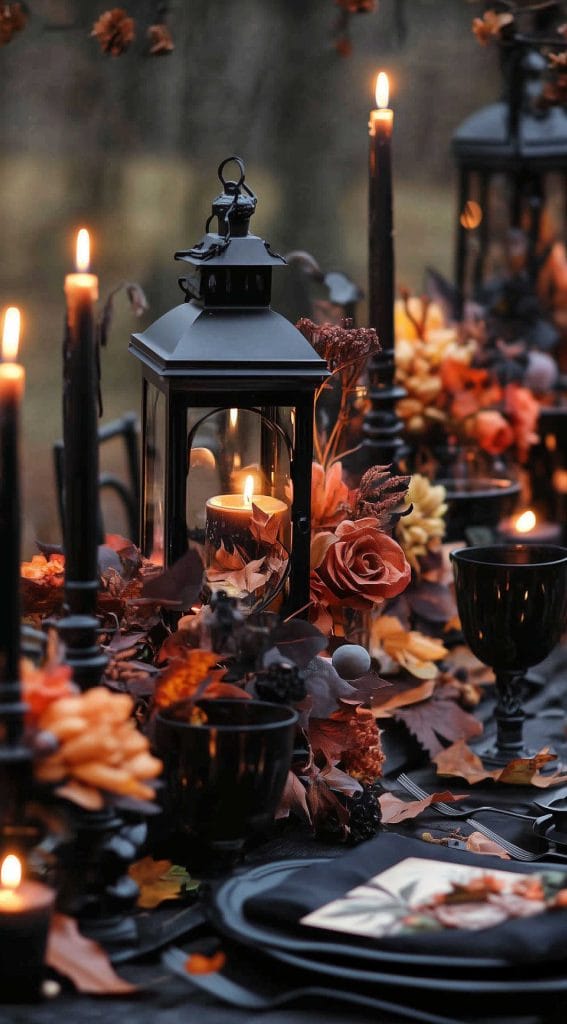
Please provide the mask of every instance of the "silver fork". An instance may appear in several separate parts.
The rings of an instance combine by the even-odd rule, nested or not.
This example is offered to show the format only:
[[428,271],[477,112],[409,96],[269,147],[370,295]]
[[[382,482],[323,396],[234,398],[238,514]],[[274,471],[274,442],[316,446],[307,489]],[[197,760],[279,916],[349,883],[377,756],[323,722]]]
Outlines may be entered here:
[[[512,843],[480,822],[471,817],[467,817],[465,821],[488,839],[496,843],[514,859],[523,862],[545,861],[550,855],[555,859],[567,861],[567,855],[557,852],[555,844],[549,842],[548,849],[543,853],[534,853]],[[412,796],[422,799],[429,795],[403,773],[396,779],[404,789]]]
[[[529,815],[488,805],[483,805],[475,808],[471,811],[456,808],[444,802],[437,802],[433,805],[440,814],[448,817],[459,818],[467,818],[470,813],[478,813],[482,811],[489,811],[528,820],[534,820],[537,815]],[[430,795],[404,773],[397,777],[397,782],[407,791],[418,799],[425,799]]]

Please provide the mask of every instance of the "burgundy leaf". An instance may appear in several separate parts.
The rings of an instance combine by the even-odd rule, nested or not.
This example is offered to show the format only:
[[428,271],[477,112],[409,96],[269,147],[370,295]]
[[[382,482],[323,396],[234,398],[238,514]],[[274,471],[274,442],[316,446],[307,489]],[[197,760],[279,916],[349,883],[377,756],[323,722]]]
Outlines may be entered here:
[[460,739],[469,739],[480,735],[483,730],[482,723],[472,715],[462,709],[455,700],[442,698],[434,694],[430,699],[395,711],[393,717],[397,720],[402,721],[432,758],[445,748],[446,742],[452,743]]
[[202,590],[203,563],[196,549],[190,548],[183,556],[162,574],[157,577],[152,577],[144,582],[142,590],[142,597],[163,605],[174,606],[184,609],[191,607],[198,598]]
[[418,581],[413,581],[407,592],[407,599],[414,614],[430,622],[445,624],[457,614],[455,599],[447,586],[423,579]]
[[323,650],[327,647],[327,638],[314,626],[304,620],[293,619],[288,622],[284,622],[273,630],[270,636],[271,646],[276,646],[282,655],[290,660],[300,668],[304,668]]

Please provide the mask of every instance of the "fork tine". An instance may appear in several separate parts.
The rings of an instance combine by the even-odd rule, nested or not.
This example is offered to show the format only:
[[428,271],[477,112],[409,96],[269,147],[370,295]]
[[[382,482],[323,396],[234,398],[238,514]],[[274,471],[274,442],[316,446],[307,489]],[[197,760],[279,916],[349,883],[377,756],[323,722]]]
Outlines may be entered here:
[[[398,777],[397,781],[417,798],[422,799],[427,798],[430,794],[419,786],[403,772]],[[444,802],[436,802],[435,807],[441,814],[452,817],[462,817],[462,813]]]
[[519,847],[480,823],[473,819],[469,819],[469,823],[474,826],[477,830],[487,838],[495,842],[499,845],[515,859],[525,862],[534,861],[538,859],[538,855]]

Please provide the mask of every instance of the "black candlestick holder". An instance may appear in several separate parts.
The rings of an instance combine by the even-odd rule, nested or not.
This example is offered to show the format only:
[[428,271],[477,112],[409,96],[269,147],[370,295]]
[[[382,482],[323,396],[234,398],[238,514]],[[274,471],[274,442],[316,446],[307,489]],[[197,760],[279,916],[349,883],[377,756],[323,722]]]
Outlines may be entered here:
[[77,810],[73,823],[73,839],[62,844],[57,851],[59,882],[58,909],[77,918],[82,933],[110,949],[136,944],[137,931],[133,913],[139,893],[138,886],[128,874],[128,868],[137,858],[138,852],[146,840],[147,826],[142,820],[127,821],[113,808],[106,808],[98,812]]
[[383,350],[372,357],[368,366],[368,396],[370,404],[363,426],[364,437],[360,460],[366,469],[374,465],[392,465],[395,471],[402,469],[408,449],[403,436],[405,426],[396,411],[396,403],[406,395],[405,390],[395,383],[395,362],[393,349]]
[[98,643],[99,622],[95,614],[97,593],[99,589],[98,579],[87,582],[66,582],[65,588],[66,602],[65,606],[66,614],[57,624],[58,633],[65,647],[65,662],[72,668],[74,680],[83,691],[99,684],[109,659]]

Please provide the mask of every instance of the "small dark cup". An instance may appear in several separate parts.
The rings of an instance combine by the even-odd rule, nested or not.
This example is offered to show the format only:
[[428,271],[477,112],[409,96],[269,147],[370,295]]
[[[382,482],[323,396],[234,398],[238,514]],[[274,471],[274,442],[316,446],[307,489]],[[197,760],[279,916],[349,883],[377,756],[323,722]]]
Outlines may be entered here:
[[[196,702],[182,701],[160,712],[156,721],[156,749],[163,761],[167,793],[167,806],[178,829],[196,837],[207,847],[220,852],[236,853],[253,833],[262,832],[272,821],[284,788],[291,762],[297,714],[292,708],[272,703],[253,700],[204,699]],[[189,719],[195,706],[205,711],[207,722],[193,725]]]

